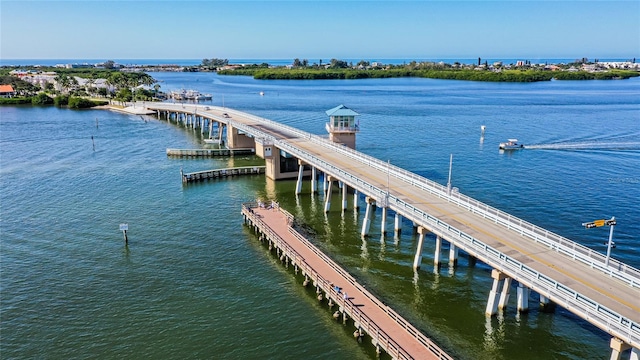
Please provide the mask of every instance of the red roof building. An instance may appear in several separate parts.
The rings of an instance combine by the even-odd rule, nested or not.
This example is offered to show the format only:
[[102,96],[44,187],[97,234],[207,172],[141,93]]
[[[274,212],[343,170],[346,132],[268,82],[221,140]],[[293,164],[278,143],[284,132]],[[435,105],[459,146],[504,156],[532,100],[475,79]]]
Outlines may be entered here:
[[0,97],[6,98],[10,98],[14,96],[15,96],[15,91],[12,86],[13,85],[0,85]]

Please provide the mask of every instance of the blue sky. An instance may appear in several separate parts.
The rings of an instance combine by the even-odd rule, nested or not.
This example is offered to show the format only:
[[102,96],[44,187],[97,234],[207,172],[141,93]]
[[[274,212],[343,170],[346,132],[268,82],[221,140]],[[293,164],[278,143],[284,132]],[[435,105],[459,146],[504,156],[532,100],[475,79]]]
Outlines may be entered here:
[[329,1],[88,1],[0,1],[0,59],[196,59],[209,58],[294,59],[359,59],[408,58],[412,59],[481,58],[640,58],[640,1]]

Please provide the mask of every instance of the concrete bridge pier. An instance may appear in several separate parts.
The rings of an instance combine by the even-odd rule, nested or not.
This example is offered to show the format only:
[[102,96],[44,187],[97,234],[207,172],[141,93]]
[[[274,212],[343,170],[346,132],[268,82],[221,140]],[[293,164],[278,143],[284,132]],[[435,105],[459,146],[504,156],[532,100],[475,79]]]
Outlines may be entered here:
[[332,190],[333,178],[330,176],[328,176],[327,179],[328,184],[326,193],[325,200],[324,212],[327,213],[329,212],[331,204],[331,194]]
[[341,182],[342,186],[342,212],[346,212],[345,211],[347,208],[347,194],[348,186],[343,182]]
[[413,268],[414,270],[418,270],[420,268],[422,259],[422,255],[424,244],[424,239],[427,232],[427,229],[421,226],[417,227],[417,231],[419,235],[417,247],[416,252],[414,258]]
[[367,205],[366,206],[365,216],[363,220],[361,235],[364,237],[364,236],[368,236],[370,228],[371,221],[373,210],[374,212],[373,207],[375,203],[374,199],[367,196],[365,199]]
[[540,298],[539,302],[540,310],[546,312],[553,312],[554,308],[555,308],[555,304],[551,302],[549,298],[541,294],[540,293]]
[[454,267],[457,266],[458,258],[459,253],[458,248],[453,242],[450,242],[449,255],[449,265]]
[[434,261],[434,265],[439,266],[441,263],[441,255],[442,239],[438,234],[436,237],[435,246]]
[[381,232],[384,236],[387,233],[386,228],[387,210],[388,208],[385,206],[386,207],[382,207],[381,224]]
[[[504,280],[509,278],[503,273],[497,270],[493,269],[492,272],[493,283],[492,288],[490,292],[486,309],[485,314],[491,316],[496,315],[499,305],[503,308],[506,306],[506,300],[508,300],[508,290],[510,283]],[[502,291],[500,292],[498,291],[502,285]]]
[[509,277],[505,277],[504,282],[503,289],[500,295],[498,306],[499,309],[502,310],[506,309],[510,295],[510,287],[512,279]]
[[633,360],[635,355],[635,360],[639,360],[640,350],[633,348],[629,345],[620,339],[613,337],[610,342],[610,346],[612,350],[611,353],[610,360],[620,360],[623,353],[628,350],[632,349],[630,356],[630,360]]
[[326,197],[327,193],[328,177],[326,173],[323,173],[323,192]]
[[317,170],[316,168],[312,166],[311,171],[311,193],[313,194],[317,193]]
[[359,208],[358,197],[358,192],[355,188],[354,190],[353,206],[354,210],[360,209]]
[[519,282],[518,284],[517,291],[517,309],[519,313],[525,313],[529,311],[528,298],[529,300],[530,289]]
[[397,236],[401,233],[402,215],[401,215],[398,213],[395,214],[394,231],[395,235]]
[[302,187],[304,168],[304,163],[300,160],[298,160],[298,174],[295,194],[298,195],[301,193]]

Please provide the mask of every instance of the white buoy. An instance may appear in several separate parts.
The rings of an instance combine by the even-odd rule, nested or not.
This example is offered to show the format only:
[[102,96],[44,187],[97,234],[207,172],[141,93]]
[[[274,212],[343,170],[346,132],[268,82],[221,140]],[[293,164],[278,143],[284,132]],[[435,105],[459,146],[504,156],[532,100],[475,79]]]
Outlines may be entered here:
[[481,137],[484,137],[486,127],[485,125],[481,125]]

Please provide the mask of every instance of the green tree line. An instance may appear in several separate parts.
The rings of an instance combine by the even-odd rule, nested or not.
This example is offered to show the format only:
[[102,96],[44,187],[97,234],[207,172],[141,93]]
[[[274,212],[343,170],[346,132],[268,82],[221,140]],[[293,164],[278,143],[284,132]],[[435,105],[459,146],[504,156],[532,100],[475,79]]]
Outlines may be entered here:
[[377,69],[360,70],[348,68],[294,68],[290,69],[284,68],[245,68],[220,71],[220,75],[239,75],[252,76],[256,79],[272,80],[281,79],[294,80],[339,79],[385,78],[404,77],[418,77],[440,79],[498,82],[527,82],[548,81],[554,78],[558,80],[576,80],[623,79],[640,76],[639,72],[624,70],[613,70],[606,72],[593,72],[577,71],[573,72],[563,71],[533,70],[507,70],[495,71],[449,68],[445,67],[439,68],[418,69],[406,66],[383,70]]

